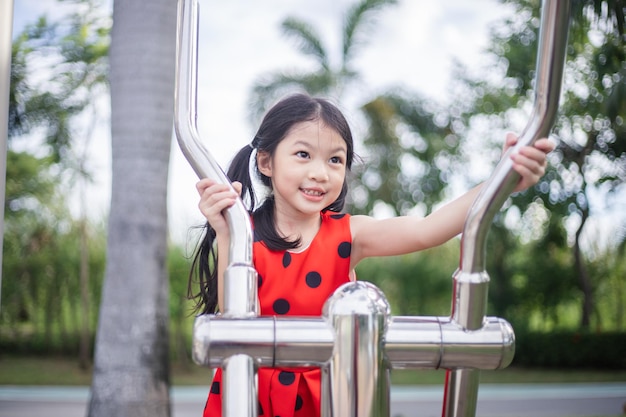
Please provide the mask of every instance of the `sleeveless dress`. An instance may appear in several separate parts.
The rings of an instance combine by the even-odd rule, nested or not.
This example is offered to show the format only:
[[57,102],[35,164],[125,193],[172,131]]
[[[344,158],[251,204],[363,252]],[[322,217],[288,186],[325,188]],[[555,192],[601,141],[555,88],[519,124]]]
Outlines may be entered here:
[[[258,292],[262,316],[321,316],[324,303],[339,286],[349,281],[351,245],[350,215],[331,212],[321,213],[321,227],[309,247],[299,252],[269,250],[262,241],[255,240],[253,248],[253,261],[258,274]],[[284,368],[260,368],[258,372],[258,408],[259,416],[272,417],[320,417],[321,370],[317,369],[302,371]],[[222,413],[221,381],[222,373],[219,368],[215,375],[204,411],[203,417],[220,417]]]

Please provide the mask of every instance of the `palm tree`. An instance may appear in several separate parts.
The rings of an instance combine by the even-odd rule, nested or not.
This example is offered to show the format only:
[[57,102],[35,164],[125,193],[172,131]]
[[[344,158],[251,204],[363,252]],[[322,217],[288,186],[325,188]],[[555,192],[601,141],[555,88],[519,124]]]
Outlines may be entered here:
[[312,95],[321,95],[334,96],[338,101],[352,82],[358,79],[358,73],[353,66],[353,61],[358,47],[363,45],[366,41],[372,19],[376,13],[388,5],[396,4],[397,0],[363,0],[348,9],[345,15],[341,34],[342,46],[338,67],[333,67],[328,53],[328,49],[323,43],[318,33],[313,26],[306,22],[292,17],[285,19],[282,24],[282,29],[285,35],[296,40],[299,46],[299,51],[306,56],[312,58],[317,67],[312,71],[279,72],[266,75],[260,78],[253,88],[250,103],[253,122],[257,120],[270,106],[279,97],[290,91],[303,90]]
[[142,1],[116,0],[114,4],[110,56],[112,151],[112,189],[108,236],[106,269],[95,351],[95,364],[88,415],[92,417],[131,416],[170,416],[168,345],[168,286],[166,262],[167,246],[167,230],[166,191],[174,104],[174,75],[176,28],[176,2],[165,0]]

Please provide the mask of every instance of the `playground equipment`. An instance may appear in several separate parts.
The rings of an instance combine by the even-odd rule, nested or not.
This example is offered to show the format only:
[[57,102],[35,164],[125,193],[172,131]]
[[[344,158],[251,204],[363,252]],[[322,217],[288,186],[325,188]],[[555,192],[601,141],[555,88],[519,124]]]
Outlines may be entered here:
[[[228,267],[225,273],[223,315],[201,315],[195,319],[193,341],[193,358],[199,365],[223,368],[223,411],[225,417],[257,417],[255,378],[257,367],[320,367],[322,371],[322,417],[388,417],[390,413],[389,388],[390,369],[447,369],[443,406],[443,417],[469,417],[475,415],[480,371],[506,368],[513,359],[515,342],[514,330],[504,319],[486,316],[489,277],[485,269],[486,236],[493,218],[512,191],[518,178],[512,167],[511,158],[503,157],[470,209],[462,234],[460,266],[453,276],[452,310],[450,317],[393,317],[383,293],[371,284],[363,282],[348,283],[338,288],[325,304],[323,317],[258,317],[257,278],[252,262],[252,227],[243,203],[239,201],[225,212],[231,232]],[[179,17],[176,85],[175,128],[180,148],[198,176],[229,184],[227,177],[200,141],[196,125],[198,6],[197,0],[179,0]],[[570,15],[570,0],[543,0],[535,84],[535,103],[529,122],[520,135],[516,147],[531,145],[539,138],[547,136],[553,124],[558,106]]]

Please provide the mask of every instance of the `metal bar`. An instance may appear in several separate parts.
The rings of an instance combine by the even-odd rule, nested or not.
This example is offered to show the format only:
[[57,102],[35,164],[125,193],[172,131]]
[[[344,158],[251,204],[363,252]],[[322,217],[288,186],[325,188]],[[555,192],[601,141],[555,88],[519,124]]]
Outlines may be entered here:
[[[208,315],[197,316],[194,324],[193,357],[197,364],[208,367],[218,367],[231,355],[244,354],[254,358],[259,367],[280,367],[299,368],[322,367],[332,360],[333,350],[340,338],[334,330],[335,323],[328,318],[290,317],[266,317],[237,319]],[[505,369],[511,362],[514,352],[514,333],[509,323],[502,319],[493,317],[486,318],[484,327],[476,331],[469,332],[447,317],[389,317],[383,344],[388,366],[393,369],[451,369],[463,367],[485,370]]]
[[329,365],[331,392],[330,404],[333,417],[380,417],[389,416],[390,410],[389,392],[390,388],[389,368],[386,368],[383,342],[390,313],[390,308],[383,294],[374,286],[365,282],[353,282],[339,287],[326,303],[324,311],[335,329],[336,335],[333,354]]
[[[179,146],[199,178],[210,178],[224,184],[230,184],[228,179],[210,153],[201,143],[197,128],[197,81],[198,7],[197,0],[178,0],[178,15],[174,123]],[[225,317],[256,317],[259,310],[257,292],[257,277],[252,261],[252,250],[253,236],[250,218],[241,200],[238,200],[235,205],[225,211],[225,215],[230,231],[230,245],[228,253],[228,266],[224,274],[223,305],[220,306]],[[223,373],[223,389],[222,398],[224,417],[256,417],[257,413],[256,377],[254,360],[250,355],[236,354],[227,358],[222,365]]]
[[0,295],[1,297],[2,279],[3,245],[4,227],[4,213],[6,181],[6,171],[8,136],[8,122],[9,104],[12,44],[13,10],[13,0],[4,0],[0,2],[0,52],[0,93],[0,203]]
[[[175,94],[175,113],[174,117],[175,131],[180,148],[199,178],[210,178],[224,184],[231,184],[218,164],[200,140],[197,128],[197,65],[198,17],[199,9],[197,0],[179,0],[178,7],[177,56]],[[238,200],[234,206],[226,210],[225,214],[230,230],[230,246],[228,254],[229,260],[228,267],[225,273],[224,292],[224,304],[221,308],[223,315],[237,317],[245,316],[250,317],[257,315],[258,309],[256,273],[252,261],[252,250],[253,236],[250,218],[242,202]]]
[[[454,277],[453,303],[451,318],[469,331],[477,330],[483,325],[487,302],[487,294],[489,278],[485,270],[486,237],[494,216],[511,193],[520,176],[513,171],[510,153],[523,146],[532,145],[537,139],[547,136],[555,120],[560,94],[570,16],[571,0],[544,0],[542,7],[535,80],[535,98],[534,107],[529,121],[521,134],[515,147],[505,154],[489,180],[485,184],[470,209],[462,234],[460,267]],[[460,369],[447,372],[443,411],[443,417],[469,417],[475,415],[479,381],[478,370]]]
[[258,416],[258,401],[256,391],[256,374],[254,366],[254,359],[247,355],[241,354],[237,354],[227,358],[222,367],[223,372],[222,387],[222,407],[224,416],[247,417],[254,417]]
[[468,272],[481,272],[485,270],[485,247],[486,237],[492,220],[512,191],[519,178],[512,168],[512,162],[508,156],[520,147],[531,145],[538,139],[548,135],[556,117],[560,95],[570,15],[571,0],[543,0],[536,69],[534,106],[529,121],[519,137],[517,145],[503,156],[493,173],[490,179],[486,182],[471,208],[463,230],[461,269]]
[[456,323],[445,317],[417,317],[392,317],[385,338],[385,352],[392,369],[451,369],[463,367],[487,370],[503,369],[509,365],[513,358],[515,342],[513,330],[509,323],[502,319],[493,317],[486,318],[484,326],[479,331],[468,332]]

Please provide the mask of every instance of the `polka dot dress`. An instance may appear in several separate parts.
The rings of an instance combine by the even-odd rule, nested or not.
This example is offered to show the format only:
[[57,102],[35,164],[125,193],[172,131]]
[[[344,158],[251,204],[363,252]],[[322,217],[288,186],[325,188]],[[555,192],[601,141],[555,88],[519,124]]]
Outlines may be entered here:
[[[321,226],[315,238],[308,247],[300,252],[280,251],[270,251],[262,241],[255,241],[253,249],[254,263],[258,273],[261,316],[320,316],[325,302],[335,289],[349,281],[351,244],[350,222],[349,215],[327,212],[321,214]],[[317,369],[306,371],[283,368],[260,368],[258,374],[259,416],[274,417],[320,417],[321,371]],[[218,369],[215,376],[204,412],[203,417],[221,417],[221,387],[222,372]]]

